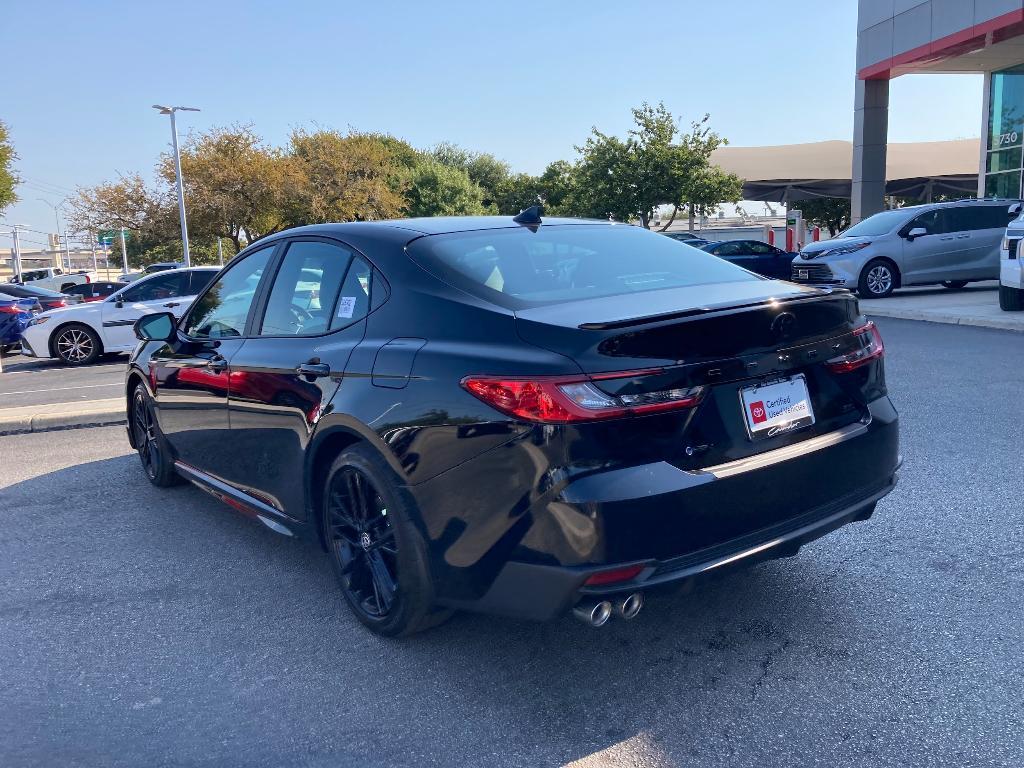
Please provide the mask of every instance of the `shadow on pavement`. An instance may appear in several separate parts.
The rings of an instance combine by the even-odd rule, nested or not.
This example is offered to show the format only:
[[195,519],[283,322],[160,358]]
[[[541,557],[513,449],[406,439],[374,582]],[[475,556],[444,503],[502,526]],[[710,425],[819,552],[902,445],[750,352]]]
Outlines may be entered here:
[[[842,581],[823,541],[791,559],[724,576],[685,596],[654,595],[638,619],[595,630],[567,617],[546,625],[464,614],[433,631],[394,642],[373,637],[349,615],[324,556],[316,548],[272,533],[188,485],[161,491],[146,483],[132,454],[37,476],[2,490],[8,523],[0,541],[0,575],[9,588],[0,595],[0,667],[6,671],[6,713],[0,725],[0,762],[140,764],[164,761],[219,764],[553,765],[618,748],[649,753],[657,764],[731,762],[730,756],[764,757],[786,748],[793,728],[810,728],[838,749],[850,748],[850,733],[834,719],[835,696],[848,697],[817,681],[804,690],[808,667],[838,686],[859,678],[858,653],[850,648],[850,630],[858,621]],[[831,545],[844,562],[864,550],[856,531]]]

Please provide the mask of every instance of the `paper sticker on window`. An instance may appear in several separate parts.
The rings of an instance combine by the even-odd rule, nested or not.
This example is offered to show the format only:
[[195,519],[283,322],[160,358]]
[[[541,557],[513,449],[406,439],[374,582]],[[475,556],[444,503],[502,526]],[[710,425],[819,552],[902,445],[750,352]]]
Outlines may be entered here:
[[351,318],[354,312],[356,300],[355,296],[350,297],[344,296],[340,298],[337,314],[337,317],[342,318]]

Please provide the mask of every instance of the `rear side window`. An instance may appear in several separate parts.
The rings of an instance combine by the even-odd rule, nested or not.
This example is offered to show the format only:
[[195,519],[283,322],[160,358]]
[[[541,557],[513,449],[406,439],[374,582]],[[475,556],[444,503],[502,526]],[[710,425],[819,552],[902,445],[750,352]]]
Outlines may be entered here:
[[318,241],[298,241],[290,244],[278,270],[266,307],[260,331],[260,335],[281,336],[307,336],[325,333],[331,326],[332,311],[339,300],[339,292],[344,293],[342,285],[352,257],[352,252],[340,246]]
[[188,295],[194,296],[202,292],[212,281],[218,272],[211,270],[201,270],[192,272],[189,277],[189,284]]
[[440,278],[477,296],[512,309],[576,300],[712,283],[753,281],[763,279],[710,254],[661,235],[628,225],[541,225],[536,232],[524,227],[453,233],[419,238],[408,246],[408,253],[416,262]]

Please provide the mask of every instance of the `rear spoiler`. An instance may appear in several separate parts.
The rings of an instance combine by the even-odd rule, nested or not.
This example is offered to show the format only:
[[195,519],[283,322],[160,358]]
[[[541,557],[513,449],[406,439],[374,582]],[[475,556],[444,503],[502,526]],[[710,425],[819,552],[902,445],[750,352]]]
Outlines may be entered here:
[[582,330],[613,330],[638,326],[652,323],[683,319],[721,312],[728,312],[773,305],[788,305],[820,300],[824,298],[846,298],[853,294],[848,290],[842,288],[820,287],[821,294],[814,296],[805,296],[786,299],[770,299],[738,304],[726,303],[716,305],[670,312],[602,322],[587,322],[576,326]]

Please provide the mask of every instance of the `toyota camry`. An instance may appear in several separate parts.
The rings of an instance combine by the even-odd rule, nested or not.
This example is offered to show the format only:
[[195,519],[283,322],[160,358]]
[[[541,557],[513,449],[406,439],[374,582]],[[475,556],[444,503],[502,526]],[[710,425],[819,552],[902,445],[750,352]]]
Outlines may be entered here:
[[222,270],[179,320],[169,313],[148,314],[135,324],[139,339],[127,373],[128,436],[150,481],[161,487],[185,479],[282,535],[302,536],[326,551],[348,606],[362,623],[382,635],[407,634],[436,624],[458,608],[544,621],[570,612],[593,626],[637,615],[649,590],[766,559],[793,555],[806,543],[851,522],[867,520],[895,485],[899,464],[897,415],[886,391],[883,338],[850,292],[769,280],[689,246],[636,227],[610,222],[547,218],[532,208],[515,217],[442,218],[317,225],[283,232],[255,242]]

